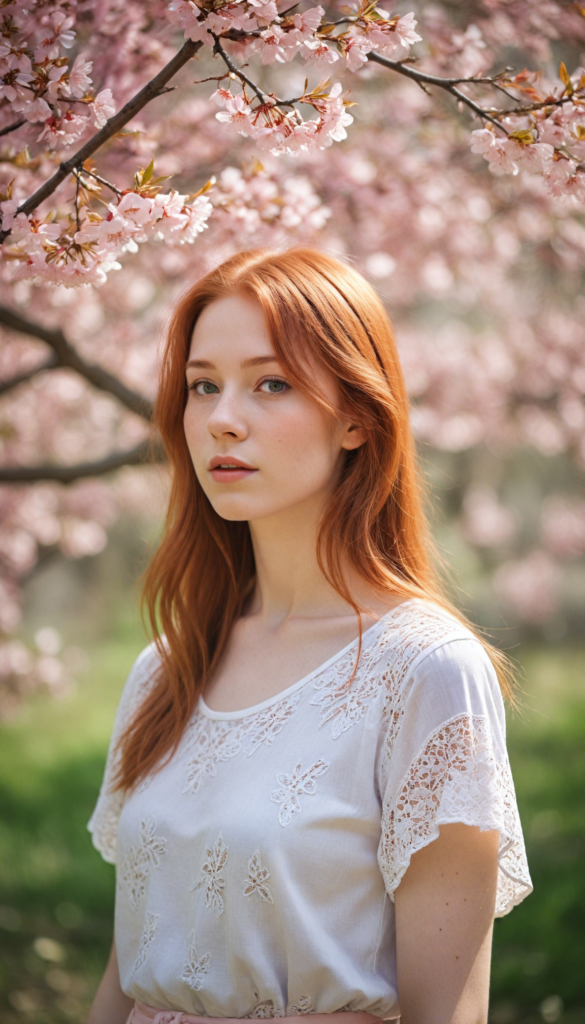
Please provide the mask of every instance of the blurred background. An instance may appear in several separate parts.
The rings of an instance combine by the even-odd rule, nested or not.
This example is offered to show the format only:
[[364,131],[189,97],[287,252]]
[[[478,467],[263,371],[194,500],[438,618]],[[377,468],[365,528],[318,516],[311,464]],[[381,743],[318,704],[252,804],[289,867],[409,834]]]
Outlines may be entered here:
[[[429,491],[429,511],[455,602],[518,662],[520,708],[508,714],[509,746],[535,892],[495,927],[490,1024],[584,1024],[585,1016],[585,465],[584,203],[554,193],[540,174],[492,174],[484,159],[469,148],[475,121],[443,92],[428,93],[400,76],[368,64],[350,77],[353,122],[346,140],[314,154],[278,159],[218,125],[207,87],[192,81],[218,72],[207,56],[179,73],[176,89],[142,111],[127,133],[99,153],[99,173],[125,189],[150,160],[181,194],[193,195],[215,175],[209,228],[190,246],[151,240],[124,258],[102,287],[76,289],[11,278],[11,267],[0,267],[0,1021],[4,1024],[82,1024],[106,960],[112,933],[114,872],[92,848],[86,825],[97,796],[117,701],[129,668],[145,643],[134,586],[159,534],[168,482],[164,465],[141,466],[149,436],[148,405],[156,394],[157,346],[173,299],[185,284],[236,249],[311,241],[351,261],[377,288],[395,324],[412,405],[412,422]],[[416,12],[425,70],[441,76],[482,76],[495,67],[527,68],[526,88],[558,89],[560,59],[577,89],[585,61],[585,7],[558,0],[444,0],[434,3],[397,3],[399,13]],[[182,37],[167,21],[162,0],[83,0],[71,55],[91,56],[96,89],[111,88],[118,108],[176,53]],[[23,195],[30,195],[55,165],[37,143],[38,125],[27,125],[0,143],[0,187],[5,191],[16,174]],[[308,69],[299,62],[254,68],[263,90],[298,96]],[[56,366],[51,346],[57,336],[71,346],[85,367]],[[569,127],[585,159],[585,113],[574,108]],[[96,382],[89,363],[106,370],[123,388]],[[121,469],[102,473],[112,453]],[[139,411],[127,391],[145,398]]]

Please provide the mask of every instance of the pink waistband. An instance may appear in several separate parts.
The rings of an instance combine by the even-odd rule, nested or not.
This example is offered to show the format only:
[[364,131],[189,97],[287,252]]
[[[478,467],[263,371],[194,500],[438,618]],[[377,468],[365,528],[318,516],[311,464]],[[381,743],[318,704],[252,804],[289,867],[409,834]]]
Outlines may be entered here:
[[[219,1018],[201,1017],[181,1011],[171,1010],[160,1010],[137,1001],[136,1002],[125,1024],[208,1024],[212,1020],[220,1024],[241,1024],[241,1018]],[[308,1024],[381,1024],[381,1019],[367,1012],[338,1011],[333,1013],[302,1015],[309,1018]],[[279,1024],[285,1024],[290,1021],[299,1024],[300,1016],[279,1018]]]

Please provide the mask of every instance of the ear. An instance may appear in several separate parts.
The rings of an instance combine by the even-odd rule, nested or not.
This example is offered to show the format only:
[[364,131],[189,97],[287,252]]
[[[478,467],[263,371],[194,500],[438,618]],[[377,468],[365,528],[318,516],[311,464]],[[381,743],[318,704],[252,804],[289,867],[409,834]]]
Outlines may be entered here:
[[365,443],[367,439],[367,432],[364,428],[356,424],[349,424],[341,443],[342,448],[346,450],[355,450]]

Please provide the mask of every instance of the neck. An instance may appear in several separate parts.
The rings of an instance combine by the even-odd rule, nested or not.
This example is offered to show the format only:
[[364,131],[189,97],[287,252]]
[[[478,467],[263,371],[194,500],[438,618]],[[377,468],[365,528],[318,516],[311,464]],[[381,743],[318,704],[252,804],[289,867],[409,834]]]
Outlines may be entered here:
[[352,612],[351,607],[326,580],[317,563],[316,546],[320,518],[325,504],[323,499],[313,498],[268,517],[249,523],[256,563],[257,579],[251,612],[260,615],[269,627],[275,628],[287,619],[295,617],[321,617],[342,615]]

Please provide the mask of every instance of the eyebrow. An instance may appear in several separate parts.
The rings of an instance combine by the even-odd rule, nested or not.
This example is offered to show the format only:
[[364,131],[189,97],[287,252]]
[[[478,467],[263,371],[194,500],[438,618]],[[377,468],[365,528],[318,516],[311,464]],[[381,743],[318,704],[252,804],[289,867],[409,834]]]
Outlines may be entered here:
[[[242,361],[241,366],[242,368],[246,368],[279,361],[273,356],[257,356]],[[192,359],[187,362],[185,368],[192,367],[203,369],[216,369],[215,365],[210,360],[202,360]]]

